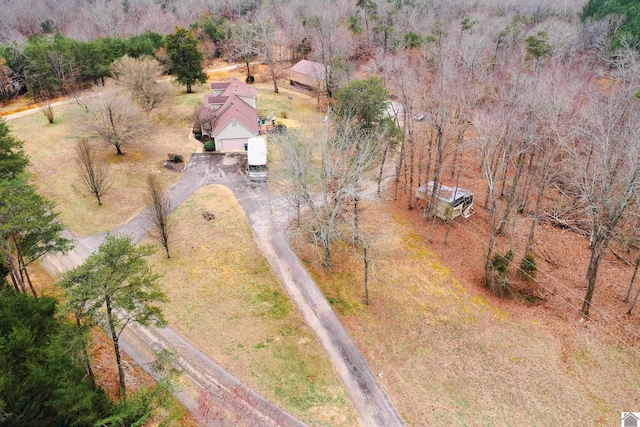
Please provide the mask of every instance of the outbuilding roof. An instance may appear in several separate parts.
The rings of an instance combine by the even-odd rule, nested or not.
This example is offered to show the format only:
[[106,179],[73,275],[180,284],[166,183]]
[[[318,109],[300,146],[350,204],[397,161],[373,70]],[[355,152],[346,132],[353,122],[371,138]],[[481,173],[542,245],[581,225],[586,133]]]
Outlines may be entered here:
[[323,64],[316,62],[303,59],[290,68],[290,71],[292,71],[305,75],[319,79],[325,79],[325,68]]

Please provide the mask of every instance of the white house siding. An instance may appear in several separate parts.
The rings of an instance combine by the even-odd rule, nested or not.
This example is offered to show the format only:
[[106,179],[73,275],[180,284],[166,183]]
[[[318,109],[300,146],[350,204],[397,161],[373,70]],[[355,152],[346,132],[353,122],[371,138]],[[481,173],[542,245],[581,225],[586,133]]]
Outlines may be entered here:
[[249,138],[257,136],[257,135],[238,121],[234,119],[229,122],[215,137],[216,151],[223,151],[244,150],[244,144],[247,143]]
[[256,106],[256,98],[248,96],[246,96],[238,95],[238,97],[248,104],[252,106],[255,110]]
[[244,145],[248,140],[250,138],[231,138],[227,139],[216,139],[216,150],[221,152],[236,151],[240,150],[244,151]]

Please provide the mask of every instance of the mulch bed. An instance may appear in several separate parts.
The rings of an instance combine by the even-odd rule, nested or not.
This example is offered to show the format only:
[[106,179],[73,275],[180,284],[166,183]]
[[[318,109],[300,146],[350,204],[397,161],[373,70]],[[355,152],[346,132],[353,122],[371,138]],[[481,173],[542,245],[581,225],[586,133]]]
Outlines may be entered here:
[[178,163],[171,161],[163,161],[163,166],[167,169],[174,172],[183,172],[186,168],[186,162],[182,162]]

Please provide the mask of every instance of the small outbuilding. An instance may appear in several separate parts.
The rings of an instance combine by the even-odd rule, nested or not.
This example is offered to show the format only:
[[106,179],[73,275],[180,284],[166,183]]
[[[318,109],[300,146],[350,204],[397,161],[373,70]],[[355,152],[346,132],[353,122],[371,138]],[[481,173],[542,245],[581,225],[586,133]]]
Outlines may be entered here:
[[[436,196],[436,216],[446,221],[450,221],[460,216],[467,218],[473,214],[473,193],[467,190],[457,187],[453,188],[440,184]],[[429,203],[433,189],[434,182],[430,182],[425,186],[421,186],[416,189],[416,200],[424,200]]]
[[289,78],[291,86],[297,86],[312,90],[324,89],[325,83],[325,68],[323,64],[316,62],[303,59],[289,69]]

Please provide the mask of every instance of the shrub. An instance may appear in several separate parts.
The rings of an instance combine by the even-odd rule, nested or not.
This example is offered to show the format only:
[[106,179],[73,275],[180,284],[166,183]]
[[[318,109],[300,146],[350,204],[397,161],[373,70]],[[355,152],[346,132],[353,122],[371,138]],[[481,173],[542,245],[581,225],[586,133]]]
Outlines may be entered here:
[[535,277],[537,271],[537,267],[535,259],[532,254],[528,254],[524,257],[523,257],[520,263],[519,272],[522,278],[526,280],[533,280]]
[[493,255],[492,260],[492,270],[503,276],[506,276],[508,272],[508,268],[510,263],[514,255],[511,249],[504,255],[502,255],[497,253]]
[[202,138],[202,132],[194,132],[194,138],[198,139],[196,140],[201,140]]
[[287,119],[288,115],[287,117],[287,112],[285,111],[281,111],[280,113],[280,117],[284,119]]
[[276,125],[276,127],[275,131],[280,134],[286,133],[287,132],[287,128],[285,124],[280,123]]
[[485,279],[485,286],[494,294],[498,296],[505,297],[511,295],[513,292],[508,275],[508,269],[514,255],[510,249],[504,256],[498,253],[494,254],[491,261],[491,271]]
[[251,84],[252,82],[253,84],[255,80],[254,76],[251,75],[249,76],[245,79],[245,82]]
[[204,145],[204,150],[207,151],[213,151],[215,150],[215,146],[213,142],[214,141],[207,141]]
[[173,157],[173,162],[176,163],[182,163],[184,161],[182,156],[178,154],[175,154]]

